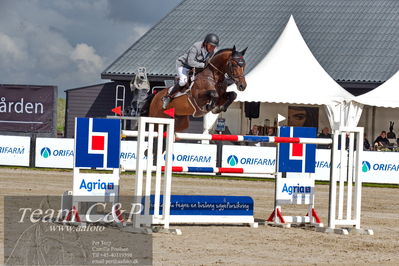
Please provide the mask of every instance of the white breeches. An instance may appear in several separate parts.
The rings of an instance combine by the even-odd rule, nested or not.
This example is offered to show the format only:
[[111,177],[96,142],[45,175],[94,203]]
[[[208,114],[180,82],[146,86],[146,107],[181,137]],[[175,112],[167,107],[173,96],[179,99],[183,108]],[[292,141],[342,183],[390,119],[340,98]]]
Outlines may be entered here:
[[182,66],[178,66],[177,69],[178,74],[179,78],[179,85],[181,86],[185,86],[187,83],[188,79],[189,69],[186,68]]

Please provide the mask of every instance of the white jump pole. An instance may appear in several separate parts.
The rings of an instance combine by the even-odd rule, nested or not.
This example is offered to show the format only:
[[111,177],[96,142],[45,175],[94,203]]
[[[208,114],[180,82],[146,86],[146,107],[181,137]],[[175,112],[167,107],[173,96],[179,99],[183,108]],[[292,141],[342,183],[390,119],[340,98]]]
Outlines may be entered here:
[[[145,135],[143,134],[139,134],[137,140],[137,154],[136,167],[135,190],[135,200],[137,205],[135,206],[141,206],[142,199],[143,193],[143,187],[142,189],[143,181],[144,165],[142,161],[141,159],[140,161],[141,156],[144,155],[145,149]],[[135,214],[133,218],[133,225],[135,229],[137,229],[141,227],[141,222],[140,220],[141,216]],[[145,132],[145,128],[146,124],[144,119],[139,118],[138,123],[138,132]]]
[[[162,160],[162,152],[157,152],[157,163],[155,171],[156,171],[155,185],[155,189],[154,210],[154,218],[159,219],[160,219],[160,211],[159,213],[160,208],[160,204],[161,186],[161,179],[162,177],[161,166],[159,162]],[[158,132],[157,134],[158,136],[163,134],[164,127],[163,124],[159,124],[158,127]],[[158,141],[157,144],[157,151],[162,151],[163,143],[163,141]]]
[[[172,160],[174,136],[174,119],[146,117],[140,117],[138,120],[139,127],[136,136],[138,137],[135,188],[136,204],[143,204],[143,211],[135,213],[133,217],[133,231],[154,231],[152,226],[157,225],[163,226],[161,229],[156,229],[156,231],[170,232],[181,234],[180,230],[176,229],[169,229],[170,221],[170,208],[172,176]],[[166,134],[165,138],[166,142],[165,153],[165,168],[163,172],[161,162],[163,158],[163,150],[164,132],[166,126]],[[157,153],[157,163],[155,167],[153,166],[154,162],[154,156],[153,152],[154,142],[154,138],[158,138],[156,147]],[[154,212],[152,216],[151,212],[151,194],[153,189],[154,191]],[[153,183],[152,174],[155,169],[155,184]],[[147,161],[141,159],[145,154],[147,150]],[[144,172],[146,172],[145,177],[145,186],[143,194]],[[161,196],[163,200],[161,216]],[[157,125],[157,131],[154,130]],[[145,224],[145,228],[141,227]]]
[[[328,227],[325,231],[343,234],[347,234],[352,231],[357,233],[373,235],[373,230],[369,229],[361,229],[360,223],[361,213],[361,203],[362,175],[361,171],[363,147],[363,143],[364,129],[360,127],[342,127],[338,130],[335,130],[334,135],[333,147],[331,156],[332,160],[331,168],[329,202]],[[346,183],[346,211],[344,210],[345,202],[345,181]],[[337,189],[338,187],[338,207],[337,204]],[[347,145],[347,135],[349,137],[348,148]],[[340,163],[340,169],[337,168]],[[339,139],[341,140],[338,146]],[[355,183],[353,188],[353,181]],[[339,183],[337,188],[337,182]]]

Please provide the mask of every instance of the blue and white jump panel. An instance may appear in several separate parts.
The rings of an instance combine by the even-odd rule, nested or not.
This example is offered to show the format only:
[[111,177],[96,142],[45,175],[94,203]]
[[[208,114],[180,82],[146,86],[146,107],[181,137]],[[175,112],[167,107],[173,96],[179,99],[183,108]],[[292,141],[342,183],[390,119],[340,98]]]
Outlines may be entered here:
[[[247,224],[253,227],[257,227],[257,224],[254,219],[254,202],[252,198],[248,196],[235,196],[203,195],[171,195],[170,214],[170,223],[177,224]],[[150,217],[154,217],[153,219],[156,220],[154,216],[154,195],[151,195],[150,200]],[[162,215],[163,205],[163,197],[161,197],[159,215]]]

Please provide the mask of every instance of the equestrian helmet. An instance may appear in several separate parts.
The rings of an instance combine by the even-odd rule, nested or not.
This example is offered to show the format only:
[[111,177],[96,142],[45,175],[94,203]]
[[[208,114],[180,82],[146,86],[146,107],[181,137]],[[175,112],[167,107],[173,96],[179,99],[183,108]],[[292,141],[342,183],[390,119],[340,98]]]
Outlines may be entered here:
[[212,45],[217,46],[219,45],[219,38],[216,34],[212,33],[208,33],[210,34],[207,34],[204,40],[204,43],[208,43]]

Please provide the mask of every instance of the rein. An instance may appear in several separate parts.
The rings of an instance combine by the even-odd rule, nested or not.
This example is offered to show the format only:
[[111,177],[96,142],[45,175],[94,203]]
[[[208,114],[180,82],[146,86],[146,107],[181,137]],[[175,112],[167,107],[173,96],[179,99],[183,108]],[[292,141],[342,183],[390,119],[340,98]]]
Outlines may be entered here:
[[213,67],[213,68],[219,72],[224,75],[225,73],[219,69],[214,65],[210,62],[208,64]]

